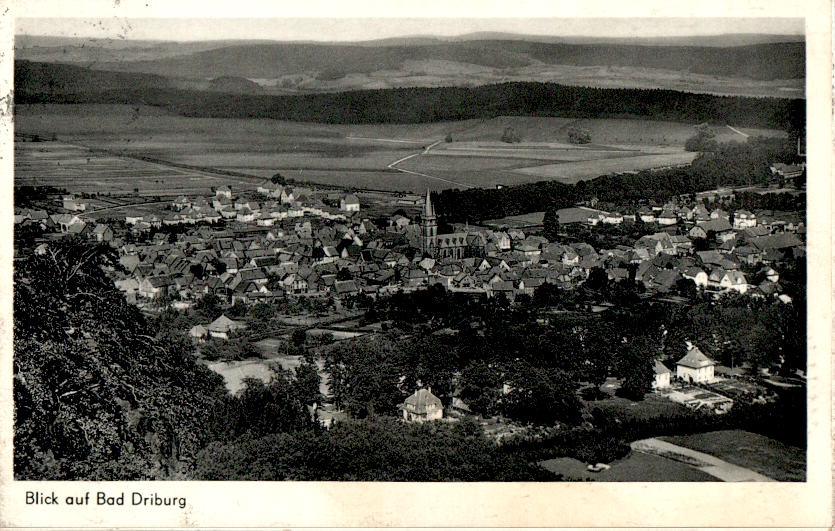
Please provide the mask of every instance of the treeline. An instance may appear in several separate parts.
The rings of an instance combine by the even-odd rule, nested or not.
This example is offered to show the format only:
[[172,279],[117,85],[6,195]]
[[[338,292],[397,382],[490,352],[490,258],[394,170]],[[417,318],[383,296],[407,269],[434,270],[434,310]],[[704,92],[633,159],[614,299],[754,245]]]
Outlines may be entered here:
[[52,196],[67,194],[68,192],[66,189],[52,186],[35,186],[27,185],[14,188],[14,206],[21,208],[35,208],[39,202],[47,201]]
[[785,129],[803,117],[805,101],[797,99],[760,98],[698,94],[656,89],[605,89],[565,86],[551,83],[517,82],[474,87],[402,88],[284,96],[222,94],[173,89],[159,86],[159,80],[147,83],[127,82],[123,74],[24,61],[15,61],[16,103],[86,103],[141,104],[158,106],[183,116],[229,118],[266,118],[310,122],[356,124],[365,123],[418,123],[472,119],[487,119],[504,115],[583,118],[632,118],[697,123],[707,122],[740,126]]
[[445,223],[472,222],[534,212],[564,208],[594,198],[619,205],[632,204],[647,200],[664,201],[683,194],[691,194],[720,187],[765,184],[771,176],[770,165],[776,162],[794,162],[795,156],[791,144],[784,139],[762,138],[751,138],[745,143],[720,143],[714,152],[699,154],[690,166],[654,171],[646,170],[624,175],[607,175],[569,185],[553,181],[544,181],[495,189],[446,190],[433,194],[433,203],[439,216]]
[[202,452],[194,472],[194,480],[250,480],[273,481],[292,480],[323,481],[552,481],[560,478],[518,456],[504,452],[484,436],[480,426],[473,421],[454,423],[438,422],[422,424],[407,424],[391,416],[341,422],[327,431],[306,430],[293,433],[280,432],[260,437],[244,437],[234,440],[213,443]]

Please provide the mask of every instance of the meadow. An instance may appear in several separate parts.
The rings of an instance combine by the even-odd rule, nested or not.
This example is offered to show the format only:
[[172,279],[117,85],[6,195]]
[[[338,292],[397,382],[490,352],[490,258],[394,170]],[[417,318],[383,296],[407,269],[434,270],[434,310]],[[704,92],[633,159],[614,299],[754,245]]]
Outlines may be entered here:
[[[57,164],[38,159],[37,148],[21,147],[20,164],[16,164],[18,184],[52,181],[57,185],[73,184],[78,191],[131,191],[136,187],[149,194],[170,191],[204,190],[225,182],[254,183],[250,180],[99,155],[86,162],[85,148],[105,149],[117,153],[266,178],[278,173],[298,181],[351,188],[416,192],[456,188],[508,185],[552,179],[571,183],[609,173],[688,163],[695,154],[683,152],[684,141],[696,132],[691,124],[630,119],[583,119],[503,116],[498,118],[412,124],[326,124],[257,119],[187,118],[150,106],[85,104],[77,105],[37,104],[15,106],[16,131],[48,137],[55,135],[62,144],[52,156],[78,158]],[[745,141],[745,135],[781,136],[780,131],[713,126],[718,141]],[[585,145],[569,144],[567,131],[574,126],[589,131],[592,143]],[[508,126],[522,139],[513,145],[499,141]]]
[[779,481],[806,481],[806,458],[804,450],[784,444],[764,436],[740,430],[728,430],[681,436],[666,436],[660,438],[674,444],[709,454],[736,465],[745,467]]
[[684,164],[689,164],[696,157],[697,153],[684,152],[671,154],[653,154],[613,159],[588,160],[523,168],[514,171],[522,174],[535,176],[542,180],[552,179],[567,183],[572,183],[610,173],[634,171]]

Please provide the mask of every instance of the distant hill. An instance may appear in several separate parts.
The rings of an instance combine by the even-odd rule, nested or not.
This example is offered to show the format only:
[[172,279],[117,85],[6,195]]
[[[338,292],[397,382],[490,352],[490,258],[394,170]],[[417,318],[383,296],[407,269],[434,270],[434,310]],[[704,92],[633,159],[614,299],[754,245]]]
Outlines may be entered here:
[[239,77],[229,76],[223,76],[210,80],[206,89],[210,91],[240,94],[264,94],[264,89],[256,83],[248,79]]
[[252,44],[305,44],[383,46],[427,45],[454,42],[497,40],[517,40],[535,42],[573,44],[615,44],[716,47],[726,47],[785,42],[805,42],[805,35],[747,33],[687,36],[614,38],[610,37],[556,36],[499,32],[474,32],[456,36],[412,35],[385,38],[363,41],[316,41],[306,40],[280,41],[264,39],[234,39],[203,41],[143,40],[109,39],[23,35],[15,35],[15,46],[22,50],[33,48],[92,46],[116,50],[176,46],[189,53],[201,49],[212,49],[228,46]]
[[655,46],[686,46],[709,47],[730,47],[774,43],[805,42],[805,35],[797,35],[753,34],[749,33],[694,36],[644,37],[622,38],[570,36],[554,36],[532,35],[496,32],[476,32],[444,39],[450,41],[499,40],[517,40],[533,42],[573,44],[599,44],[622,45]]
[[176,85],[167,78],[152,74],[125,72],[117,72],[97,70],[71,65],[42,63],[16,60],[14,66],[14,86],[16,92],[28,92],[46,94],[73,94],[94,91],[133,89],[172,88]]
[[[277,78],[291,74],[320,73],[367,73],[379,71],[399,71],[406,62],[437,61],[502,69],[512,69],[536,64],[587,67],[629,67],[643,69],[659,69],[705,75],[757,80],[802,79],[805,75],[805,43],[797,36],[727,35],[712,37],[683,37],[611,40],[507,35],[488,33],[444,39],[428,36],[409,37],[349,44],[220,41],[216,42],[180,43],[146,41],[144,46],[127,46],[101,42],[86,42],[71,46],[66,43],[44,47],[34,46],[35,38],[23,39],[17,46],[17,58],[49,62],[81,63],[98,70],[148,73],[171,77],[186,77],[205,80],[226,76],[249,78]],[[782,38],[793,40],[786,42],[770,42]],[[577,43],[563,43],[558,40],[572,40]],[[719,47],[717,43],[735,45]]]
[[[584,118],[635,118],[692,123],[709,122],[747,127],[788,128],[791,123],[803,119],[805,102],[801,100],[716,96],[655,89],[601,89],[526,82],[493,84],[476,87],[402,88],[286,96],[273,95],[231,94],[174,88],[166,78],[154,75],[98,71],[67,65],[57,65],[15,61],[15,103],[79,103],[153,105],[184,116],[231,118],[260,118],[327,123],[417,123],[494,117],[503,115]],[[221,80],[222,85],[239,87],[243,82],[239,80]]]

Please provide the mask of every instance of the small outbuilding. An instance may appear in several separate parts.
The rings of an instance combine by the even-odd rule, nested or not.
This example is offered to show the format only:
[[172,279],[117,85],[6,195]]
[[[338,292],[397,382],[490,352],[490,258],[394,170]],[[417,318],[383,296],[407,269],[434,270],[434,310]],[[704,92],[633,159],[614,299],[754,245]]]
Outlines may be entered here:
[[669,388],[671,384],[672,371],[661,362],[659,360],[655,360],[654,365],[654,380],[652,385],[654,389],[660,389]]
[[242,322],[232,320],[224,315],[222,315],[206,327],[210,336],[214,338],[229,339],[230,334],[234,331],[247,328],[246,324]]
[[202,325],[198,324],[189,330],[189,335],[192,339],[196,341],[201,342],[205,341],[208,336],[208,332],[207,328]]

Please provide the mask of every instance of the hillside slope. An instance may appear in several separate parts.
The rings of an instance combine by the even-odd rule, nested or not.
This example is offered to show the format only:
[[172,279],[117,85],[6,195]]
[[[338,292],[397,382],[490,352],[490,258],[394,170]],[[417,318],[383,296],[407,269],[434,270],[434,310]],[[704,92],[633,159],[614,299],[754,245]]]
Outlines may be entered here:
[[[290,74],[317,72],[348,74],[400,69],[406,61],[439,60],[497,68],[516,68],[534,64],[650,68],[700,74],[763,80],[804,78],[805,72],[805,44],[801,42],[785,42],[727,47],[614,44],[570,44],[513,40],[483,40],[425,44],[383,45],[337,45],[302,43],[278,43],[233,45],[147,60],[102,60],[102,54],[91,54],[92,68],[111,71],[138,72],[170,76],[207,79],[223,76],[236,76],[250,78],[274,78]],[[41,53],[33,59],[47,60],[48,55]],[[77,48],[74,61],[81,61]]]
[[95,71],[67,65],[54,65],[17,61],[15,65],[15,103],[114,103],[157,106],[185,116],[235,118],[267,118],[308,122],[341,123],[420,123],[494,117],[502,115],[584,118],[616,118],[631,117],[692,123],[709,122],[746,127],[763,127],[783,129],[804,117],[802,100],[716,96],[661,90],[623,89],[599,89],[567,86],[550,83],[506,83],[467,88],[405,88],[287,96],[236,94],[174,89],[158,76]]

